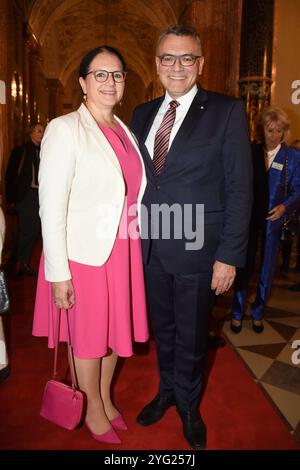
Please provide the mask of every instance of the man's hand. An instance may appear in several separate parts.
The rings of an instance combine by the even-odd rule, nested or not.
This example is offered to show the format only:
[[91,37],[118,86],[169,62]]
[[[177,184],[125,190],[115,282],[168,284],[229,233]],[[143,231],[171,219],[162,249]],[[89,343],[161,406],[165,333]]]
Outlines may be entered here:
[[266,220],[274,221],[279,219],[283,216],[286,211],[286,209],[284,205],[282,204],[280,204],[276,206],[268,212],[268,218],[267,216]]
[[71,280],[66,280],[68,281],[56,282],[52,282],[52,292],[54,300],[55,305],[59,308],[68,309],[72,307],[75,303],[75,294],[72,282]]
[[223,293],[229,290],[233,283],[236,274],[236,270],[235,266],[230,265],[217,261],[215,261],[213,268],[213,273],[211,285],[211,290],[215,290],[215,294],[218,295]]

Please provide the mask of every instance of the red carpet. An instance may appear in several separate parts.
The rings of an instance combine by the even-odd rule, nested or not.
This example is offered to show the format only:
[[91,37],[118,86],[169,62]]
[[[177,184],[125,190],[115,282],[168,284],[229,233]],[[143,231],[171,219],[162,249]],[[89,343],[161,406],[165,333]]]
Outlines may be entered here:
[[[140,410],[156,393],[157,385],[156,362],[154,345],[151,341],[149,348],[139,347],[136,355],[126,361],[121,370],[115,389],[116,404],[122,412],[129,426],[129,431],[119,433],[123,443],[119,446],[102,445],[91,438],[87,430],[83,428],[73,431],[65,431],[39,417],[39,410],[44,384],[50,378],[52,365],[52,353],[48,351],[45,339],[31,337],[31,329],[35,279],[26,279],[10,282],[13,299],[13,314],[6,320],[6,324],[10,347],[10,355],[12,372],[10,377],[0,385],[0,449],[101,449],[118,450],[127,449],[162,450],[189,449],[183,437],[180,420],[174,408],[170,409],[162,421],[148,428],[142,428],[135,423],[135,417]],[[252,449],[288,450],[300,448],[271,405],[257,386],[252,377],[230,346],[227,346],[216,353],[210,354],[208,368],[210,368],[206,392],[200,408],[208,429],[208,449]],[[60,348],[63,356],[64,348]]]

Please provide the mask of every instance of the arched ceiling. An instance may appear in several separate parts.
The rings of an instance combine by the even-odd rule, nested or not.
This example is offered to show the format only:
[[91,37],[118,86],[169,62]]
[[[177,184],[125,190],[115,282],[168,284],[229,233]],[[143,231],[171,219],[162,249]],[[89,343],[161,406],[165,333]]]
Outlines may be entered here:
[[87,51],[96,46],[105,43],[118,47],[124,55],[130,69],[140,76],[146,88],[153,79],[154,69],[153,54],[157,37],[160,31],[176,21],[176,15],[174,9],[174,2],[165,0],[37,0],[33,4],[30,12],[29,24],[41,48],[43,58],[44,70],[46,78],[59,78],[63,85],[67,84],[68,79],[78,67],[82,57]]

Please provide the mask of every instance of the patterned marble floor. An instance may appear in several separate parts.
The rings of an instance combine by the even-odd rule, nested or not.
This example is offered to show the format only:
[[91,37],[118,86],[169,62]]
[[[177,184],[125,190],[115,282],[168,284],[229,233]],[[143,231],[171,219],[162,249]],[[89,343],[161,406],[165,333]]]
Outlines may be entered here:
[[267,398],[270,399],[292,434],[300,441],[300,292],[291,292],[287,288],[296,282],[300,282],[300,275],[291,271],[286,274],[278,274],[274,282],[270,298],[264,314],[264,322],[265,328],[262,334],[254,333],[251,327],[250,305],[254,298],[254,284],[251,285],[253,294],[248,297],[249,303],[243,323],[242,331],[238,334],[232,333],[230,329],[230,308],[232,293],[222,297],[218,301],[213,315],[218,321],[223,323],[223,333],[243,360],[253,375],[258,385],[264,392]]

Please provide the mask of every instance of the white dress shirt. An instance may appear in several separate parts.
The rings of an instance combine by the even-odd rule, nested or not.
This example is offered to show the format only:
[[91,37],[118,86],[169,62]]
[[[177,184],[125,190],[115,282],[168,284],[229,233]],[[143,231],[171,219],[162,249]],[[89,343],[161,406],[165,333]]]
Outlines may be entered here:
[[272,150],[266,152],[265,155],[265,162],[267,171],[269,170],[277,154],[281,147],[281,142],[277,147]]
[[[177,133],[185,117],[198,90],[195,84],[190,91],[184,95],[175,100],[180,104],[176,109],[176,116],[174,124],[170,134],[169,145],[168,150],[171,145],[173,140]],[[166,90],[165,98],[160,107],[158,111],[151,127],[147,138],[145,144],[152,159],[153,159],[154,147],[155,136],[158,129],[169,106],[169,104],[173,99]]]

